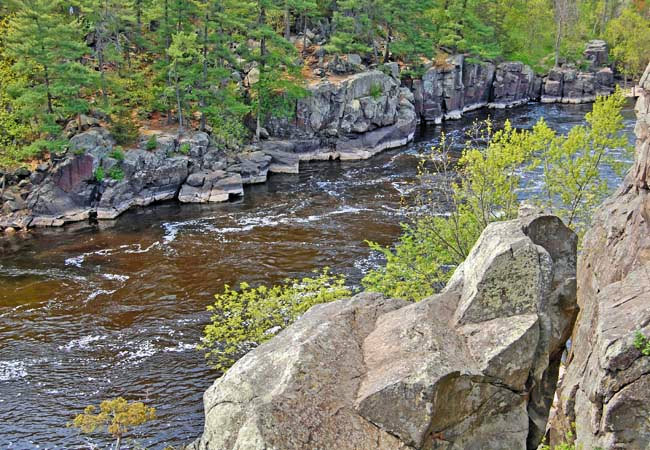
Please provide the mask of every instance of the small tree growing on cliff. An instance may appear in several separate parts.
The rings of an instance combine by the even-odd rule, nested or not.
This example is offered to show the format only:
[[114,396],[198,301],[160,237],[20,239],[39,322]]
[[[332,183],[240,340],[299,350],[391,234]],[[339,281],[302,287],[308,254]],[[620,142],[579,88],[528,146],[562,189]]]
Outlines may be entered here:
[[[383,254],[387,261],[386,266],[370,271],[361,282],[366,289],[391,296],[414,301],[427,297],[443,286],[453,272],[453,268],[460,264],[466,257],[483,230],[490,222],[510,219],[516,216],[518,208],[517,192],[526,163],[531,161],[532,154],[540,149],[531,132],[525,130],[519,131],[506,122],[504,129],[494,132],[488,120],[483,126],[476,124],[472,131],[472,136],[458,162],[453,161],[448,143],[443,137],[440,146],[434,148],[425,157],[419,168],[418,182],[425,186],[429,186],[434,178],[440,183],[435,189],[428,189],[417,197],[417,214],[410,224],[403,224],[404,232],[394,249],[383,247],[376,243],[368,242],[371,248]],[[490,142],[485,149],[473,144],[480,141]]]
[[84,413],[77,415],[73,422],[67,425],[78,429],[84,433],[92,433],[98,430],[105,428],[106,432],[113,436],[116,440],[115,446],[116,450],[120,449],[121,441],[125,434],[132,428],[146,423],[155,419],[156,415],[155,408],[149,407],[141,402],[128,402],[122,397],[108,400],[101,401],[99,413],[95,413],[96,408],[92,405],[85,408]]
[[[434,177],[441,181],[437,189],[429,189],[418,197],[416,215],[409,224],[403,225],[404,232],[393,249],[369,242],[371,248],[383,254],[387,265],[370,271],[361,282],[366,289],[395,297],[416,301],[431,295],[443,286],[458,265],[464,261],[483,230],[492,222],[514,218],[517,214],[522,175],[537,168],[543,182],[542,196],[533,200],[551,210],[581,236],[589,223],[590,214],[611,190],[600,174],[604,164],[621,175],[625,165],[612,153],[613,149],[627,149],[626,137],[621,133],[624,127],[621,109],[625,101],[621,91],[610,96],[598,98],[591,112],[586,115],[587,125],[574,127],[566,136],[558,135],[542,120],[531,130],[516,131],[507,121],[503,130],[493,132],[489,123],[469,141],[457,165],[451,159],[449,147],[445,141],[426,156],[419,174],[419,182],[426,187]],[[485,148],[472,143],[489,142]]]
[[246,353],[271,338],[294,321],[314,305],[348,297],[353,293],[345,285],[345,278],[341,275],[333,275],[327,268],[320,272],[315,272],[314,276],[300,279],[288,279],[282,284],[271,287],[261,286],[254,288],[245,283],[240,284],[240,290],[234,290],[226,285],[223,293],[215,295],[215,302],[207,308],[212,313],[211,322],[205,328],[202,343],[199,348],[206,351],[206,358],[215,369],[224,372]]

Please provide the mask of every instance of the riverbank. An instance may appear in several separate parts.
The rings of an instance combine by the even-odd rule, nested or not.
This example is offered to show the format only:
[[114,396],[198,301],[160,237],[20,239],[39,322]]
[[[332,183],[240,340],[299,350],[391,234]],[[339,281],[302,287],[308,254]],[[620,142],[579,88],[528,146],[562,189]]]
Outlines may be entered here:
[[548,103],[586,103],[612,91],[614,80],[610,68],[597,66],[607,48],[598,47],[593,66],[585,73],[569,68],[555,69],[545,78],[537,77],[530,68],[520,63],[473,62],[460,55],[451,56],[444,65],[430,67],[419,80],[402,79],[397,63],[312,84],[307,97],[297,102],[295,118],[269,120],[263,132],[264,140],[233,151],[215,146],[209,134],[204,132],[188,132],[180,136],[174,133],[152,130],[141,136],[136,146],[123,149],[116,145],[110,133],[96,118],[83,117],[68,129],[70,139],[69,150],[30,171],[25,169],[3,175],[1,187],[0,230],[9,233],[31,228],[60,226],[79,221],[111,220],[131,208],[174,199],[182,203],[205,203],[229,201],[243,196],[245,185],[264,183],[271,173],[299,173],[301,162],[320,160],[364,160],[388,149],[404,146],[413,140],[418,122],[439,124],[446,120],[459,120],[465,113],[482,108],[497,109],[513,108],[533,101]]

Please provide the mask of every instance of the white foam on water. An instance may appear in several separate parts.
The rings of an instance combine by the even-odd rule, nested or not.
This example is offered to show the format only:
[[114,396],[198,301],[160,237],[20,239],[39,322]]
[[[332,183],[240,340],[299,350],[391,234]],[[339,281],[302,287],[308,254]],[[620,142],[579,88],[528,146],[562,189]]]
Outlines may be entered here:
[[118,365],[122,365],[126,364],[131,365],[137,365],[146,359],[158,353],[158,351],[151,340],[146,340],[140,342],[128,341],[125,345],[133,350],[124,350],[118,353],[117,356],[119,360]]
[[116,292],[118,290],[112,290],[98,289],[98,290],[91,292],[88,296],[86,300],[86,302],[92,301],[96,298],[101,295],[110,295]]
[[126,282],[130,277],[126,275],[122,275],[106,273],[102,275],[105,279],[118,281],[122,282]]
[[107,335],[91,335],[89,336],[85,336],[77,339],[73,339],[65,345],[58,346],[58,349],[64,351],[70,351],[76,348],[86,350],[91,348],[94,343],[107,339]]
[[14,380],[26,377],[27,375],[26,365],[23,361],[15,360],[11,360],[9,361],[0,361],[0,382]]
[[172,347],[168,347],[164,348],[164,352],[170,352],[179,353],[194,350],[198,347],[196,343],[192,344],[189,343],[179,342],[176,346]]
[[85,259],[85,254],[83,254],[78,256],[74,257],[67,258],[64,262],[66,266],[70,266],[81,267]]

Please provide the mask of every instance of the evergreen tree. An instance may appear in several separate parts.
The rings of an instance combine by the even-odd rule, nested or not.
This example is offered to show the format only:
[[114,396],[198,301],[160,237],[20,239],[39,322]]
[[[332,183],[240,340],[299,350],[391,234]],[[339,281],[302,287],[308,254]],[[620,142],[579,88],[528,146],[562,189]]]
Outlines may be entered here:
[[170,76],[173,82],[173,96],[175,96],[179,128],[179,135],[183,133],[187,120],[189,123],[190,102],[197,99],[192,89],[200,79],[203,65],[203,59],[197,39],[196,33],[188,33],[180,31],[173,35],[171,44],[167,51],[170,58],[170,65],[169,70]]
[[95,85],[95,75],[79,62],[87,51],[82,39],[83,35],[79,20],[68,15],[61,0],[16,0],[12,5],[12,14],[6,39],[7,44],[5,50],[6,55],[15,61],[12,70],[19,76],[25,77],[28,81],[25,85],[17,86],[15,92],[15,103],[22,116],[33,119],[43,138],[34,144],[39,147],[54,150],[60,148],[62,143],[59,137],[61,121],[88,110],[88,102],[84,96],[84,88]]

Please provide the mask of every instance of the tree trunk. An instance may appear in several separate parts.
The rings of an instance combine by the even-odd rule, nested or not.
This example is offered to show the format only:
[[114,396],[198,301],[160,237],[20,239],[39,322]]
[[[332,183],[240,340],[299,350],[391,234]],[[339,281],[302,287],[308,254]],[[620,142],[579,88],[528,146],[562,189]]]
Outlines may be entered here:
[[291,39],[290,38],[290,17],[289,0],[285,0],[284,9],[284,27],[285,25],[284,34],[284,38],[287,40]]
[[307,36],[306,38],[307,24],[307,19],[305,14],[302,15],[303,19],[303,45],[302,52],[303,58],[306,53],[306,42]]
[[178,113],[179,131],[179,136],[183,134],[184,130],[182,103],[180,93],[180,89],[178,75],[176,75],[175,80],[175,87],[177,106]]
[[206,11],[204,27],[203,34],[203,48],[202,52],[203,60],[203,66],[201,88],[201,94],[199,103],[201,108],[200,131],[205,131],[206,127],[206,118],[205,111],[206,103],[205,101],[206,95],[205,91],[207,87],[208,63],[207,65],[208,41],[208,29],[209,13]]
[[117,436],[115,446],[115,450],[120,450],[121,442],[121,436]]
[[[171,42],[170,28],[169,17],[169,0],[165,0],[164,7],[164,11],[165,31],[164,29],[165,37],[165,60],[168,68],[169,64],[169,56],[167,53],[167,49],[169,49]],[[171,108],[168,103],[167,108],[167,123],[169,126],[172,122]],[[167,78],[167,85],[169,88],[170,82],[170,75]]]
[[390,54],[390,43],[391,35],[392,31],[390,26],[387,26],[387,32],[385,48],[384,56],[383,60],[384,64],[389,62]]
[[[262,86],[267,52],[266,43],[266,38],[262,37],[260,41],[260,68],[259,66],[260,75],[258,83],[258,102],[256,124],[256,140],[260,141],[261,129],[262,105],[263,104],[262,93]],[[259,0],[258,4],[260,8],[258,23],[260,28],[265,25],[266,19],[266,10]]]
[[44,70],[45,80],[47,95],[47,110],[49,114],[53,114],[52,96],[50,88],[50,83],[48,67],[44,65]]

